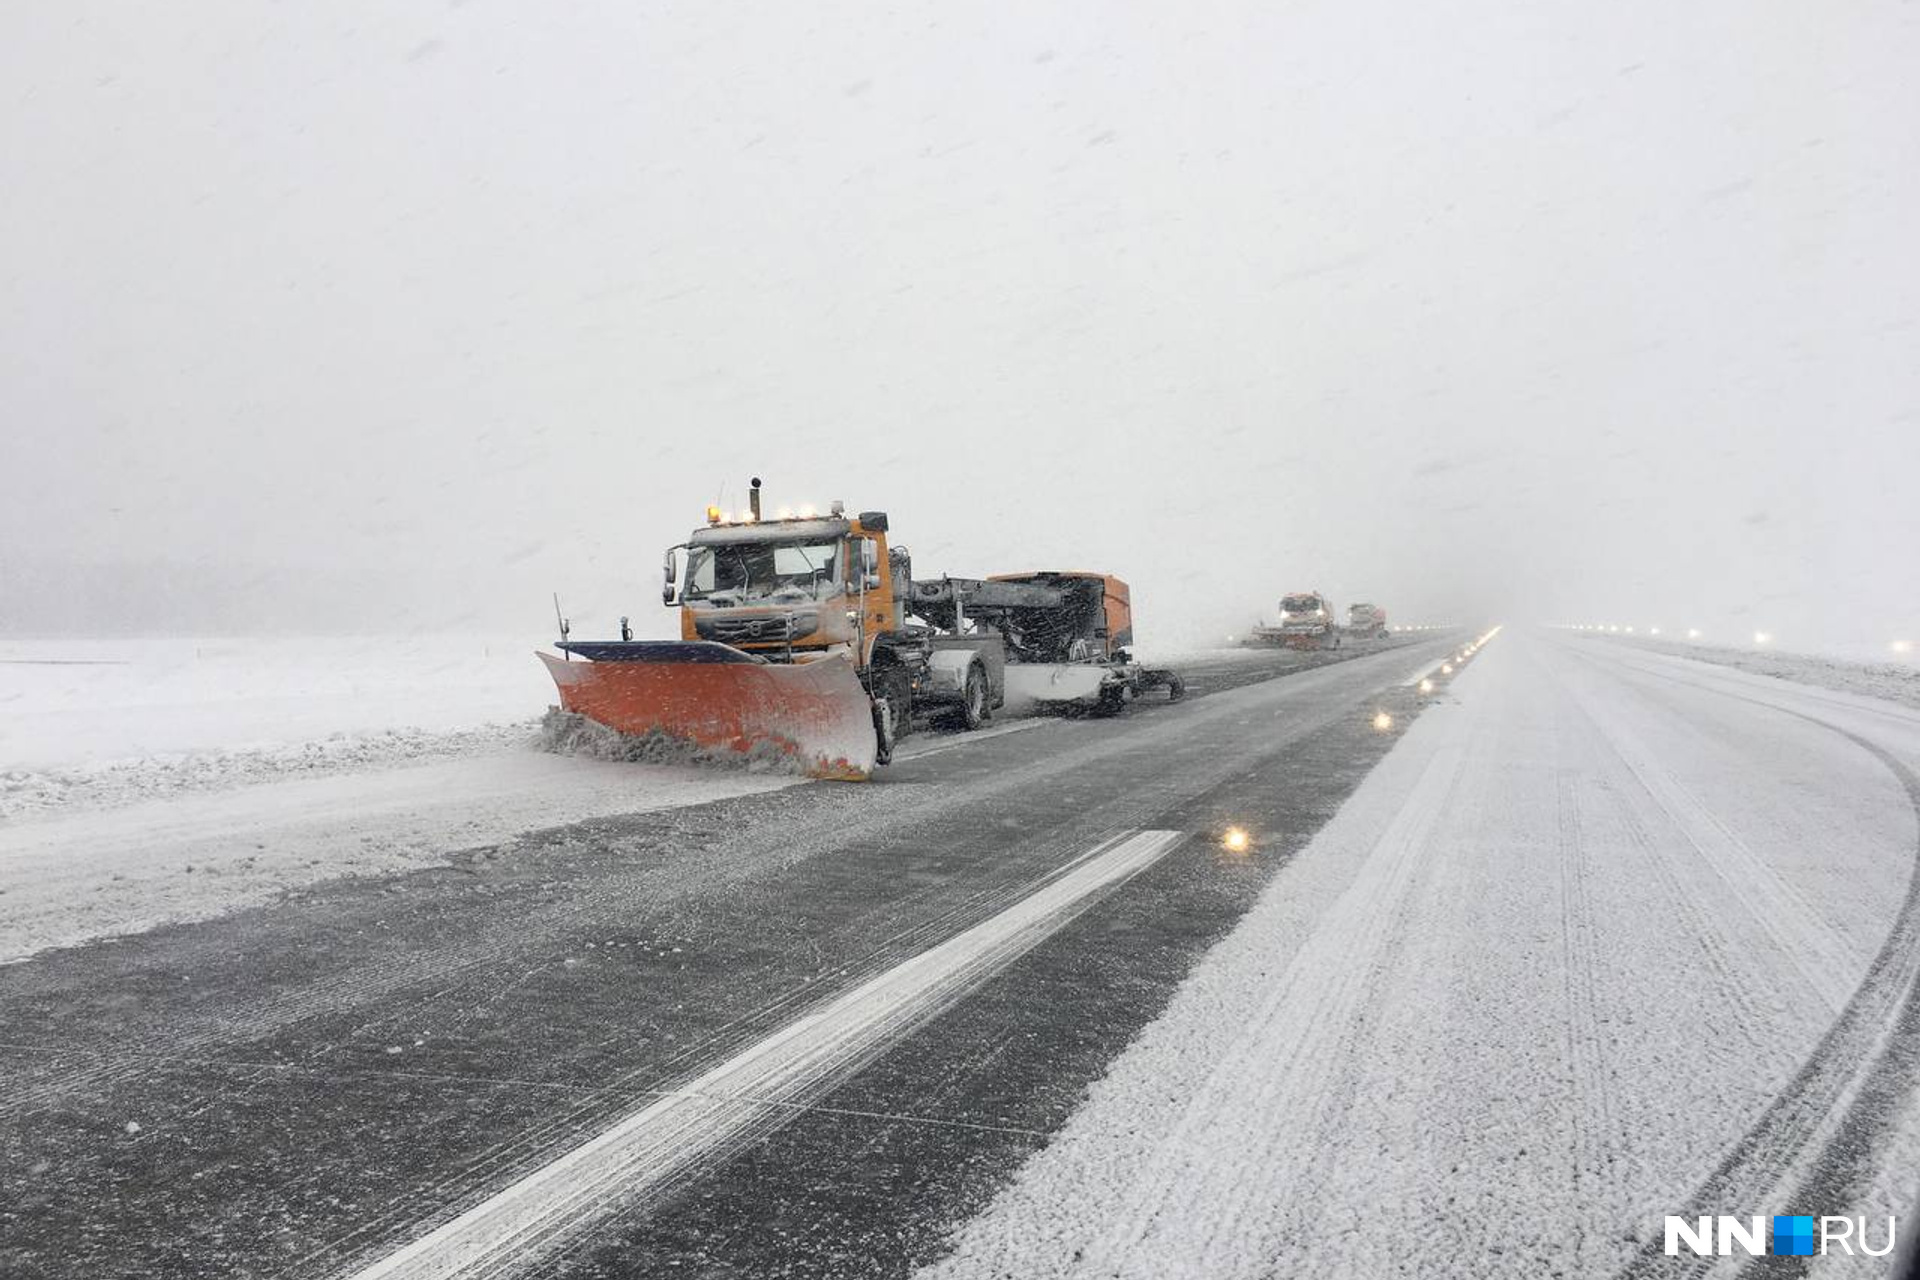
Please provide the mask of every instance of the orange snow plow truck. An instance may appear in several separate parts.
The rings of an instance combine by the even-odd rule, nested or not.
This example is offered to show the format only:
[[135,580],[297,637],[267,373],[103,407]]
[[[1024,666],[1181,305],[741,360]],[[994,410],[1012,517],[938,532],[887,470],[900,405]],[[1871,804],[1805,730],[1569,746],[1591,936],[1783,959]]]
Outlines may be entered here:
[[562,708],[630,736],[658,735],[699,748],[765,757],[819,777],[863,779],[891,758],[896,741],[918,723],[937,719],[959,728],[977,728],[1013,695],[1020,701],[1112,713],[1149,688],[1183,692],[1176,674],[1132,662],[1130,598],[1125,582],[1101,573],[1027,573],[980,579],[913,580],[908,551],[889,545],[889,520],[878,510],[848,516],[838,502],[824,516],[809,509],[763,515],[760,479],[753,479],[750,509],[733,516],[709,507],[707,525],[665,554],[663,603],[679,607],[681,638],[673,641],[634,641],[623,618],[620,640],[574,641],[563,618],[557,656],[540,653],[557,686]]
[[1386,609],[1370,603],[1356,603],[1349,606],[1348,613],[1347,631],[1350,636],[1363,639],[1384,639],[1389,635]]
[[1280,623],[1276,626],[1255,626],[1249,635],[1248,644],[1301,649],[1338,649],[1343,638],[1333,607],[1326,596],[1317,591],[1303,591],[1284,596],[1279,603]]

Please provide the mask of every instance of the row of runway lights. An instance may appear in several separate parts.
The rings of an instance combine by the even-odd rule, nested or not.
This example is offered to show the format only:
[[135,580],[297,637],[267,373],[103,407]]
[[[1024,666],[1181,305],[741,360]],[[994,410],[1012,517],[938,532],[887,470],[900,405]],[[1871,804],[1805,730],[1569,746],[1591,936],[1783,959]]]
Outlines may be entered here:
[[[1632,635],[1641,634],[1634,625],[1582,623],[1578,624],[1557,624],[1557,629],[1583,632]],[[1907,639],[1896,639],[1888,642],[1888,651],[1897,655],[1910,655],[1916,650],[1914,642]],[[1751,644],[1755,647],[1766,647],[1774,642],[1773,634],[1764,630],[1755,630],[1751,635]],[[1683,637],[1691,642],[1705,639],[1705,633],[1697,628],[1687,628]],[[1659,626],[1648,626],[1643,633],[1651,637],[1659,637],[1664,633]]]
[[[1421,633],[1435,631],[1452,630],[1457,628],[1457,624],[1448,623],[1436,624],[1419,623],[1421,624],[1390,624],[1389,631],[1394,634]],[[1238,633],[1228,633],[1225,637],[1226,644],[1238,644],[1243,637]]]
[[[1463,646],[1436,669],[1420,678],[1417,687],[1423,697],[1434,695],[1438,688],[1434,676],[1450,677],[1492,639],[1502,629],[1499,624]],[[1245,855],[1255,842],[1247,828],[1235,825],[1226,828],[1219,837],[1220,847],[1229,854]],[[1371,726],[1376,732],[1385,733],[1393,731],[1396,722],[1391,713],[1384,709],[1376,709],[1371,718]]]
[[[1496,625],[1463,646],[1437,669],[1439,676],[1451,676],[1493,638],[1501,629],[1501,625]],[[1379,710],[1373,718],[1373,728],[1384,733],[1393,728],[1393,718],[1387,711]],[[1436,692],[1437,686],[1433,677],[1434,673],[1430,672],[1419,680],[1417,687],[1421,696],[1429,696]]]

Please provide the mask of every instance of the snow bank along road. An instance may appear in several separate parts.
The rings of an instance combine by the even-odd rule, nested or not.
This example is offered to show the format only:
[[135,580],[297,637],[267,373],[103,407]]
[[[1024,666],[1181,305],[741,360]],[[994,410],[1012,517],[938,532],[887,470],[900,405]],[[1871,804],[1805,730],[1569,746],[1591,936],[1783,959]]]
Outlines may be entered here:
[[[875,1274],[1018,1275],[1662,1275],[1658,1228],[1665,1213],[1890,1213],[1914,1197],[1920,1127],[1914,1104],[1918,712],[1620,647],[1502,634],[1421,710],[1413,677],[1445,650],[1407,647],[1104,722],[1063,722],[931,751],[874,787],[802,787],[566,827],[410,874],[313,885],[294,899],[0,967],[0,1271],[18,1275]],[[1218,845],[1229,822],[1255,835],[1243,856]]]

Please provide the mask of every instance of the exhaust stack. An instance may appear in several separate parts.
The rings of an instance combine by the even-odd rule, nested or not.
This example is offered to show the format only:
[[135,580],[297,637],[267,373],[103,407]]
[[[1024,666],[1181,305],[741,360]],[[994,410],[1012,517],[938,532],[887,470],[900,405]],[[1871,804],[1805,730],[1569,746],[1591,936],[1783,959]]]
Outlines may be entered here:
[[762,479],[756,476],[751,478],[750,485],[750,509],[752,520],[756,523],[761,522],[762,512],[761,497]]

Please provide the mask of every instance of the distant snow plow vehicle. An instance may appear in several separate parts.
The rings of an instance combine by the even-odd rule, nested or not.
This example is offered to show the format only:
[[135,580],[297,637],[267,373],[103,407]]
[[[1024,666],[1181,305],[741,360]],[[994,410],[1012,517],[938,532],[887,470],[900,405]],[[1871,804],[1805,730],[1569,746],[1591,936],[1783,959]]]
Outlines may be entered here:
[[1010,671],[1019,696],[1112,711],[1149,687],[1181,694],[1177,675],[1133,664],[1123,647],[1132,634],[1126,584],[1104,575],[1032,573],[992,579],[913,580],[908,552],[888,546],[888,516],[879,510],[848,516],[837,502],[824,517],[809,509],[764,517],[756,477],[749,510],[733,517],[709,507],[707,526],[665,554],[663,603],[680,606],[681,640],[635,641],[623,623],[620,640],[573,641],[563,618],[558,656],[539,654],[555,680],[562,707],[629,736],[659,735],[700,748],[784,759],[816,777],[862,779],[890,760],[895,743],[919,720],[942,719],[959,728],[977,728],[1006,700]]
[[1383,608],[1369,603],[1357,603],[1349,606],[1348,613],[1347,633],[1351,636],[1363,639],[1383,639],[1388,635],[1387,614]]
[[1284,596],[1280,602],[1280,623],[1276,626],[1257,626],[1250,637],[1254,644],[1308,650],[1337,649],[1341,642],[1341,632],[1336,622],[1333,608],[1325,596],[1315,590]]

